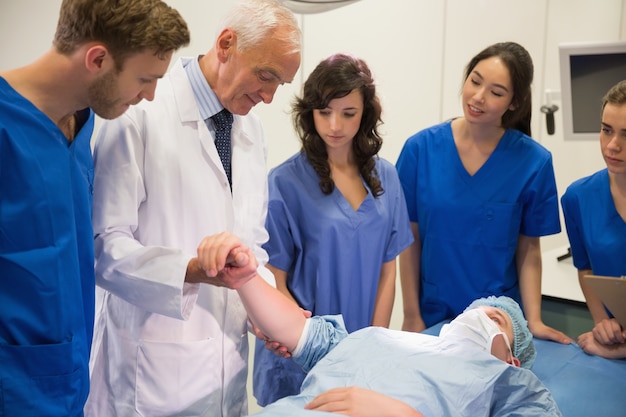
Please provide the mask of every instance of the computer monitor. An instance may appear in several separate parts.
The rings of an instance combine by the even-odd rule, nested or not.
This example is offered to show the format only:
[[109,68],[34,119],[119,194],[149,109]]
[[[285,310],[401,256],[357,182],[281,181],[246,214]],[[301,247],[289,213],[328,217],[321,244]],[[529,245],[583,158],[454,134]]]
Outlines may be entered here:
[[626,79],[626,40],[617,42],[588,42],[564,43],[559,45],[559,53],[561,84],[561,98],[564,140],[598,140],[601,124],[601,99],[613,85],[622,80]]

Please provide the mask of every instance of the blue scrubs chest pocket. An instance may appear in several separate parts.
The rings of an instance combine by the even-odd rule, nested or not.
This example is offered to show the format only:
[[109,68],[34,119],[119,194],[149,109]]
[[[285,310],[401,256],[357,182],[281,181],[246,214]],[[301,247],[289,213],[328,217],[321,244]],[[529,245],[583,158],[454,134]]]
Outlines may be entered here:
[[480,236],[482,243],[489,247],[499,247],[504,248],[512,245],[516,245],[520,229],[521,216],[522,212],[520,204],[494,203],[484,204],[479,220]]

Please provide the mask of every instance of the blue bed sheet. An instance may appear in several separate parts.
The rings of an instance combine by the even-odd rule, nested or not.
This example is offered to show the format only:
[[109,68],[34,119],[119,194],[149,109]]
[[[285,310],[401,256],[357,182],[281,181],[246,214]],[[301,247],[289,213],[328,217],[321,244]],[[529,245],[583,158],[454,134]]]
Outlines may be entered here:
[[[611,360],[588,355],[575,344],[565,345],[543,340],[534,339],[537,352],[537,357],[532,370],[546,386],[550,390],[564,417],[626,417],[626,360]],[[423,331],[428,334],[438,335],[443,322]]]

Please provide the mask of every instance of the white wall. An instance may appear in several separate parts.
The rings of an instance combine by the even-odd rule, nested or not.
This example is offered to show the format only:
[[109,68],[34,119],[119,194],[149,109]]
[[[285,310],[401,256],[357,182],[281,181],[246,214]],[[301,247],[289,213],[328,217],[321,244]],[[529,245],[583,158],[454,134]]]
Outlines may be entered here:
[[[264,120],[269,140],[269,168],[275,166],[299,149],[299,143],[294,133],[289,112],[290,101],[299,93],[304,79],[321,59],[335,52],[349,52],[366,59],[375,76],[384,107],[382,131],[386,140],[380,155],[394,163],[405,139],[416,131],[443,120],[460,115],[459,94],[464,66],[473,55],[489,44],[511,39],[523,44],[533,56],[535,71],[532,131],[535,139],[552,151],[559,192],[563,193],[570,182],[604,167],[597,142],[564,141],[562,134],[560,111],[556,113],[556,133],[550,137],[545,131],[545,116],[538,109],[546,100],[545,90],[560,90],[558,47],[560,42],[601,40],[605,41],[626,40],[626,0],[602,0],[601,5],[595,0],[362,0],[356,3],[320,14],[299,15],[303,34],[303,63],[294,84],[280,87],[271,105],[260,105],[254,109]],[[50,47],[61,0],[0,0],[0,70],[23,65],[35,59]],[[203,54],[211,47],[220,17],[238,0],[207,1],[197,0],[168,0],[188,21],[192,38],[190,46],[178,52],[175,56]],[[567,238],[564,232],[541,240],[545,251],[567,244]]]
[[[573,180],[604,167],[597,143],[564,141],[561,132],[561,112],[556,113],[556,135],[546,135],[544,115],[539,112],[539,107],[546,102],[545,90],[560,90],[557,43],[584,40],[626,40],[625,27],[626,0],[602,0],[601,5],[595,0],[406,0],[362,0],[356,3],[320,14],[299,15],[304,35],[303,64],[294,83],[279,89],[271,106],[261,105],[254,109],[264,120],[270,142],[269,167],[275,166],[299,149],[299,143],[294,134],[289,113],[289,105],[294,95],[300,92],[301,83],[319,61],[334,52],[349,52],[366,59],[375,76],[384,107],[382,131],[386,141],[380,154],[394,163],[405,139],[418,130],[445,119],[460,115],[459,93],[463,68],[469,59],[486,45],[499,41],[512,40],[523,44],[533,56],[535,67],[533,122],[534,138],[553,152],[556,175],[560,194]],[[0,70],[26,64],[50,47],[61,0],[0,0]],[[194,55],[204,53],[211,47],[219,19],[236,0],[209,1],[193,0],[169,0],[170,4],[179,10],[190,26],[192,41],[190,46],[175,55]],[[567,244],[565,232],[542,240],[544,248],[548,249]]]

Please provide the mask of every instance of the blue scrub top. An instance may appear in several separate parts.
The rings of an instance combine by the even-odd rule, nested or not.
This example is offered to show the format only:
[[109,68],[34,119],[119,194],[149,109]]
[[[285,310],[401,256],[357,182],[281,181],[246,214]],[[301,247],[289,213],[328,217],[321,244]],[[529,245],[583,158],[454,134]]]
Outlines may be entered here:
[[560,229],[558,199],[551,155],[547,150],[528,136],[516,130],[507,129],[494,151],[483,165],[474,175],[470,175],[463,165],[455,145],[450,120],[417,133],[406,141],[396,164],[405,195],[411,222],[418,222],[422,249],[421,258],[420,310],[427,327],[444,320],[453,318],[464,310],[471,301],[489,295],[506,295],[521,303],[515,253],[519,234],[534,237],[558,233]]
[[591,269],[595,275],[616,276],[626,275],[626,258],[625,254],[626,242],[626,224],[617,211],[610,190],[609,178],[607,169],[603,169],[590,176],[577,180],[568,187],[561,200],[567,232],[572,252],[573,262],[576,268],[580,270]]
[[[376,159],[376,170],[385,192],[375,199],[370,191],[356,212],[336,187],[330,195],[323,194],[319,186],[319,177],[303,153],[297,153],[269,173],[269,204],[266,224],[269,234],[269,240],[264,247],[269,256],[269,264],[287,272],[287,286],[299,305],[316,315],[343,314],[347,330],[352,331],[371,325],[382,264],[395,259],[399,253],[411,244],[413,239],[402,189],[394,166],[382,158]],[[267,404],[297,391],[305,375],[299,367],[291,361],[282,359],[264,348],[263,343],[258,342],[254,362],[254,393],[260,404]]]
[[93,330],[95,281],[94,276],[93,234],[91,223],[91,200],[93,176],[90,142],[95,118],[89,109],[78,113],[80,130],[71,144],[52,121],[0,78],[0,382],[0,408],[7,416],[80,416],[88,393],[89,384],[88,363]]
[[288,272],[287,285],[299,305],[315,314],[343,314],[347,329],[353,331],[371,324],[382,264],[392,260],[413,241],[404,198],[397,173],[392,165],[383,159],[377,159],[376,168],[385,192],[375,199],[370,191],[356,212],[336,187],[330,195],[323,194],[319,187],[319,178],[303,154],[299,152],[269,173],[269,201],[266,225],[269,233],[269,240],[264,246],[269,256],[269,264]]

